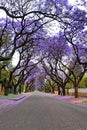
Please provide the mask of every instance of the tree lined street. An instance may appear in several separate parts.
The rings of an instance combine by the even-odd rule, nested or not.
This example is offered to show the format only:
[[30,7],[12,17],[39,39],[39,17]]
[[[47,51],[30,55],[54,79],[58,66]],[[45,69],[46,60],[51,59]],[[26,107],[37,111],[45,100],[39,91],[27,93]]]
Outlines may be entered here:
[[[83,98],[87,104],[87,93],[85,88],[87,88],[87,0],[72,0],[75,2],[71,2],[71,0],[9,0],[0,0],[0,96],[4,96],[5,100],[0,98],[0,130],[87,130],[87,111],[86,107],[81,107],[86,104],[78,104]],[[30,97],[26,96],[21,99],[20,95],[31,92]],[[17,99],[8,99],[10,95],[15,96]],[[79,93],[79,88],[84,89],[84,94],[81,90]],[[74,91],[72,92],[68,91],[72,88]],[[57,92],[58,96],[52,96]],[[5,15],[1,15],[3,11]],[[19,99],[16,97],[19,96]],[[79,96],[85,96],[83,97]]]
[[[15,2],[15,0],[10,1],[8,0],[0,0],[0,11],[5,13],[5,16],[0,16],[0,85],[1,93],[4,93],[5,96],[11,93],[15,94],[25,92],[33,91],[34,89],[42,91],[53,91],[56,87],[60,96],[61,92],[64,97],[66,94],[66,88],[74,88],[74,95],[76,99],[79,96],[78,91],[79,87],[87,88],[87,81],[86,83],[87,77],[87,10],[86,12],[87,4],[87,0],[75,0],[72,4],[71,0],[61,0],[63,1],[55,0],[39,0],[33,1],[35,0],[19,0]],[[13,65],[14,60],[16,64]],[[50,84],[51,88],[48,87]],[[82,81],[82,85],[80,84]],[[16,59],[15,57],[16,54]]]
[[33,95],[31,96],[19,104],[17,105],[13,108],[1,114],[0,115],[0,129],[3,130],[40,130],[87,130],[87,110],[86,108],[74,105],[71,104],[57,99],[50,95],[39,92],[35,92],[31,94]]

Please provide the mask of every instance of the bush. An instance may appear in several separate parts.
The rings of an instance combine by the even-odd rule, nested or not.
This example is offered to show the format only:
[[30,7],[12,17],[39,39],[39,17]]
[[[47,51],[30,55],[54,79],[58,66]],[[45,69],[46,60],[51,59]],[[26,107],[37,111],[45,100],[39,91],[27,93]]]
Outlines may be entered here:
[[87,88],[87,75],[85,75],[81,81],[79,85],[79,88]]
[[68,82],[66,85],[66,89],[68,89],[72,88],[73,85],[72,82]]
[[50,93],[51,91],[51,87],[48,85],[46,85],[45,90],[45,92]]

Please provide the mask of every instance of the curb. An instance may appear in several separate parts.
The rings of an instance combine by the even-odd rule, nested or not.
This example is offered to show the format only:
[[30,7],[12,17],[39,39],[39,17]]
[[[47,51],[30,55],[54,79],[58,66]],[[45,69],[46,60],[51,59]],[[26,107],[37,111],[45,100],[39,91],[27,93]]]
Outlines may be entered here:
[[0,98],[0,99],[5,100],[18,101],[22,99],[30,96],[31,95],[27,95],[26,94],[22,95],[18,96],[20,97],[12,98]]
[[18,101],[26,97],[26,95],[22,96],[18,98],[9,98],[8,100]]

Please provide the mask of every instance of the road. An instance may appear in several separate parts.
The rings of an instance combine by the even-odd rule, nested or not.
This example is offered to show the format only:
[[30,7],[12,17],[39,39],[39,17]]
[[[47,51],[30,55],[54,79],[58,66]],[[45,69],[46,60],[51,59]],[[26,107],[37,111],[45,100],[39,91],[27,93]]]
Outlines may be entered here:
[[87,130],[87,108],[84,108],[79,106],[73,105],[69,103],[59,100],[51,96],[49,96],[45,94],[38,92],[34,92],[31,96],[19,104],[18,104],[12,108],[7,111],[4,111],[4,112],[0,114],[0,130]]

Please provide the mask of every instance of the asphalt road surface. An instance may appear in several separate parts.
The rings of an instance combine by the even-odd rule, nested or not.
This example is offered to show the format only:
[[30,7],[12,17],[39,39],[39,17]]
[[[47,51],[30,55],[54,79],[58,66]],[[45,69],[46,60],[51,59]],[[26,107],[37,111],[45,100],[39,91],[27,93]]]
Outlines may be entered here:
[[38,92],[34,92],[31,96],[19,104],[18,104],[12,108],[0,114],[0,130],[87,130],[87,108],[79,107],[81,106],[76,106],[71,104],[57,99],[42,93]]

